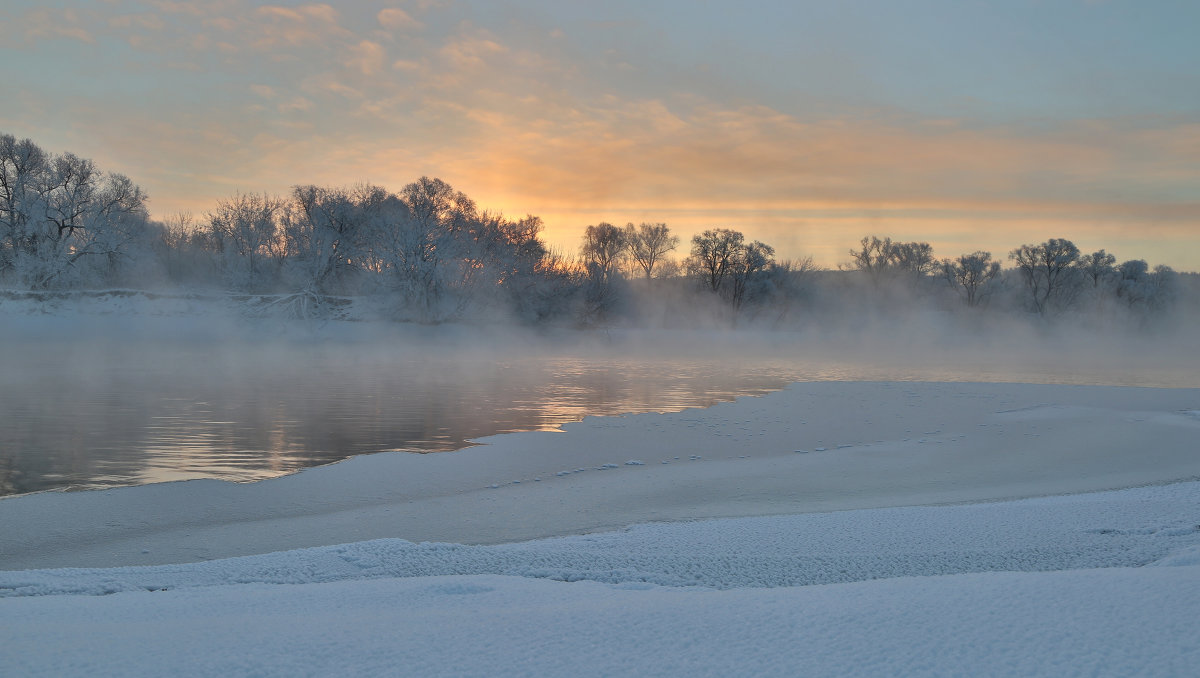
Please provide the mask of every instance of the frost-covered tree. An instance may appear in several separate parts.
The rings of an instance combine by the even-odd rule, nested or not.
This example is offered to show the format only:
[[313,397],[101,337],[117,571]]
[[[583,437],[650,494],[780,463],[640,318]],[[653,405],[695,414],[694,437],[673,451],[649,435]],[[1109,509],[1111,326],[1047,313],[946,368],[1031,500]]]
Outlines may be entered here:
[[390,296],[390,306],[395,316],[429,322],[442,322],[466,317],[473,313],[494,313],[507,306],[520,307],[519,314],[537,316],[540,312],[528,306],[539,296],[536,289],[545,270],[542,263],[548,252],[539,237],[543,222],[535,215],[514,221],[497,214],[476,211],[475,202],[439,179],[421,178],[395,195],[386,194],[367,215],[363,270],[375,273],[379,291]]
[[487,252],[494,236],[485,225],[474,202],[469,197],[438,178],[423,177],[401,189],[399,199],[408,208],[409,218],[399,225],[404,246],[401,262],[403,285],[409,301],[424,322],[439,322],[461,316],[471,301],[477,284],[481,281],[494,277]]
[[210,228],[201,228],[191,212],[181,212],[153,225],[154,238],[150,246],[166,280],[177,285],[187,285],[214,286],[222,277],[223,263],[220,259],[220,245],[215,241]]
[[285,200],[264,194],[239,194],[230,199],[219,201],[215,209],[208,214],[208,226],[210,234],[223,256],[222,260],[226,277],[234,288],[250,292],[261,292],[276,286],[278,273],[284,251],[280,219],[286,207]]
[[909,282],[916,284],[938,269],[938,263],[933,254],[932,246],[925,242],[894,242],[889,238],[880,239],[872,235],[863,237],[857,249],[848,250],[851,257],[850,267],[866,274],[873,285],[878,286],[886,280],[907,274]]
[[933,254],[932,246],[926,242],[897,242],[891,244],[888,253],[889,265],[898,272],[907,275],[912,282],[916,283],[924,279],[937,269],[938,263]]
[[602,222],[596,225],[587,226],[581,241],[580,254],[590,277],[603,281],[608,281],[616,274],[627,247],[625,231],[607,222]]
[[290,207],[283,216],[283,227],[290,274],[297,286],[309,294],[322,295],[359,291],[355,284],[355,274],[362,266],[369,236],[369,225],[375,217],[375,213],[386,198],[386,192],[374,186],[361,185],[351,189],[326,188],[309,185],[294,187]]
[[693,237],[691,254],[686,263],[691,274],[699,279],[703,287],[725,299],[736,313],[745,305],[763,297],[763,284],[768,273],[776,271],[775,248],[756,240],[746,244],[744,234],[736,230],[718,228],[707,230]]
[[774,248],[756,240],[738,249],[729,263],[729,300],[735,312],[741,309],[749,297],[754,298],[753,294],[748,295],[748,291],[752,291],[762,274],[775,264],[774,256],[775,252]]
[[587,226],[583,235],[579,253],[585,276],[583,291],[584,304],[581,313],[585,322],[603,320],[610,316],[623,300],[626,284],[619,271],[627,249],[624,230],[606,222]]
[[1153,310],[1162,310],[1175,303],[1180,291],[1180,278],[1178,273],[1170,267],[1165,265],[1156,265],[1151,276],[1150,286],[1151,290],[1149,307]]
[[647,279],[651,278],[656,268],[668,252],[675,250],[680,242],[679,237],[671,234],[668,226],[664,223],[641,223],[635,228],[633,224],[629,222],[624,229],[624,236],[631,258],[642,271]]
[[975,307],[983,300],[988,284],[999,276],[1001,266],[999,262],[992,261],[990,252],[979,251],[959,256],[957,260],[943,259],[941,265],[942,275],[963,298],[968,307]]
[[1121,263],[1118,269],[1118,279],[1116,291],[1117,296],[1125,301],[1131,307],[1143,304],[1148,296],[1149,288],[1149,264],[1143,260],[1129,260]]
[[863,237],[857,250],[853,249],[849,250],[851,258],[851,266],[867,275],[873,284],[878,285],[884,273],[889,269],[892,259],[892,243],[890,238],[881,239],[872,235]]
[[1080,257],[1079,266],[1080,270],[1086,279],[1090,282],[1093,289],[1099,289],[1103,287],[1110,281],[1116,277],[1116,271],[1115,267],[1116,257],[1102,249]]
[[1064,239],[1051,239],[1038,245],[1025,244],[1013,250],[1008,257],[1015,262],[1018,273],[1026,288],[1032,308],[1039,314],[1043,314],[1056,305],[1065,305],[1072,300],[1076,285],[1080,250],[1071,241]]
[[29,139],[18,140],[11,135],[0,135],[0,275],[11,282],[37,289],[74,284],[103,284],[112,280],[130,244],[145,233],[147,217],[145,194],[127,176],[99,171],[92,161],[67,153],[59,155],[47,154]]
[[717,228],[706,230],[693,237],[690,257],[688,264],[690,269],[702,278],[706,287],[715,293],[720,291],[726,278],[731,272],[732,266],[744,249],[744,234],[730,229]]
[[1124,302],[1128,308],[1143,313],[1147,313],[1164,310],[1175,301],[1179,291],[1179,276],[1171,267],[1163,265],[1155,266],[1152,271],[1145,260],[1129,260],[1120,264],[1117,268],[1116,296]]

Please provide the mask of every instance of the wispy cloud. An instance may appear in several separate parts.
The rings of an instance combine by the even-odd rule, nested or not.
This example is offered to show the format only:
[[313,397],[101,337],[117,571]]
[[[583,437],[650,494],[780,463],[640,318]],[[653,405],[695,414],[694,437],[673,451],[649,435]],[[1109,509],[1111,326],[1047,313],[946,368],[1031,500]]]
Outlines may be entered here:
[[412,17],[408,12],[403,9],[395,7],[390,7],[380,10],[376,16],[378,22],[381,27],[390,31],[410,31],[423,29],[424,25]]
[[[1184,106],[1150,116],[1099,109],[1089,116],[1012,116],[991,111],[1000,90],[931,112],[907,106],[908,98],[874,102],[878,92],[920,90],[935,76],[880,85],[868,68],[878,56],[855,54],[858,75],[840,82],[837,63],[825,75],[771,61],[791,44],[746,44],[697,55],[652,17],[578,16],[568,7],[540,23],[537,10],[496,20],[493,8],[463,3],[257,4],[248,0],[115,0],[55,10],[32,7],[4,35],[22,44],[21,62],[36,67],[54,57],[42,44],[67,39],[80,50],[118,42],[132,47],[134,56],[96,52],[112,64],[137,63],[136,75],[111,70],[112,77],[152,81],[138,97],[121,96],[46,73],[13,100],[20,109],[4,118],[42,129],[58,124],[73,129],[80,143],[106,144],[102,164],[119,167],[149,189],[156,213],[217,200],[231,189],[282,192],[294,183],[374,181],[395,188],[423,174],[441,176],[488,206],[546,216],[551,237],[572,245],[582,226],[602,219],[667,221],[683,229],[727,225],[834,264],[844,248],[869,230],[971,249],[970,243],[1061,235],[1065,231],[1129,238],[1144,234],[1175,243],[1200,235],[1200,119]],[[753,54],[765,68],[737,71],[734,60]],[[731,25],[725,46],[740,38]],[[676,18],[696,28],[692,14]],[[74,107],[54,106],[69,95]],[[838,95],[835,106],[818,97]]]
[[363,40],[349,48],[349,56],[345,62],[346,67],[359,71],[362,75],[369,76],[375,75],[383,69],[386,56],[386,52],[383,46],[378,43],[367,40]]
[[16,25],[23,27],[24,39],[28,42],[56,38],[72,39],[87,43],[95,43],[95,38],[85,26],[85,21],[81,13],[73,9],[66,9],[37,9],[26,12]]
[[311,4],[292,7],[269,5],[257,8],[252,18],[245,22],[254,32],[253,47],[259,50],[268,50],[283,46],[298,47],[319,44],[330,37],[345,38],[351,33],[339,25],[339,15],[337,9],[325,4]]

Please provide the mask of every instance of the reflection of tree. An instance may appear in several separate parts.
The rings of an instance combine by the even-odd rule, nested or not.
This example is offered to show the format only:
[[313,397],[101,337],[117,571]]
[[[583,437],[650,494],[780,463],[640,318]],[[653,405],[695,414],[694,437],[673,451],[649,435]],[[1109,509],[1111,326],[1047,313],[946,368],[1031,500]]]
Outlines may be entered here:
[[0,496],[16,494],[21,492],[17,484],[17,476],[18,472],[15,466],[15,459],[12,457],[0,457]]
[[587,416],[710,405],[717,400],[782,386],[788,377],[777,371],[747,371],[744,366],[675,362],[670,365],[603,360],[519,358],[499,363],[487,358],[467,359],[416,352],[398,358],[393,350],[361,349],[351,354],[330,346],[182,346],[166,349],[135,342],[103,356],[86,351],[69,366],[44,362],[30,366],[44,378],[22,381],[23,388],[10,388],[20,376],[0,374],[0,405],[11,423],[0,429],[0,493],[9,494],[75,485],[106,486],[201,476],[240,480],[257,479],[382,450],[443,451],[466,447],[468,440],[515,430],[543,430]]

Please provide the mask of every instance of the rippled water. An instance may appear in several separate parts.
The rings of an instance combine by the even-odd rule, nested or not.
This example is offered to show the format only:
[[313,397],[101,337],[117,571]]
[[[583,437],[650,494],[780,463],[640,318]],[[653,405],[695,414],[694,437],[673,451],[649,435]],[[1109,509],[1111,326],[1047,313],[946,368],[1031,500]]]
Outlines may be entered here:
[[801,345],[776,347],[758,357],[676,355],[668,348],[638,359],[615,351],[517,349],[476,352],[425,343],[417,347],[383,343],[341,345],[336,342],[217,345],[201,340],[168,342],[139,339],[91,343],[82,338],[62,337],[33,346],[8,346],[0,364],[0,496],[54,489],[88,489],[205,477],[244,481],[268,478],[362,454],[385,451],[438,452],[459,449],[473,439],[503,432],[550,429],[589,415],[678,410],[776,390],[792,382],[810,380],[964,380],[1183,385],[1169,367],[1155,372],[1140,368],[1092,370],[1077,363],[1033,362],[1014,368],[1011,363],[873,361],[868,354],[833,360],[813,356]]

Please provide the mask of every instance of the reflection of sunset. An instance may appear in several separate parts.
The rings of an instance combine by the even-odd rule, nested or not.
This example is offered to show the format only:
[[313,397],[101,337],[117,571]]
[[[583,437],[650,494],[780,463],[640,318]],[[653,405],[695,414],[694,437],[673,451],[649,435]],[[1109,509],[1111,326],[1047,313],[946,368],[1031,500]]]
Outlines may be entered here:
[[[834,380],[1037,381],[1090,384],[1089,379],[1119,383],[1179,386],[1194,383],[1193,370],[1112,367],[1102,374],[1067,360],[1050,366],[997,357],[991,362],[938,352],[926,358],[911,357],[902,367],[863,360],[856,351],[840,352],[808,345],[802,355],[788,341],[752,359],[717,359],[691,348],[680,353],[667,346],[649,347],[645,356],[618,358],[511,348],[500,362],[483,355],[465,356],[377,345],[346,354],[330,343],[318,348],[298,344],[205,346],[169,346],[132,342],[129,351],[83,369],[65,367],[51,354],[38,356],[29,367],[49,376],[40,387],[0,389],[0,405],[14,425],[0,429],[0,449],[13,455],[0,461],[0,496],[70,486],[91,488],[205,478],[244,482],[278,476],[360,455],[391,451],[436,453],[459,449],[479,438],[514,431],[552,431],[586,417],[696,408],[785,387],[789,382]],[[620,428],[628,423],[618,416],[595,425]],[[67,368],[75,389],[61,390]],[[66,421],[57,414],[64,408],[73,413]]]

